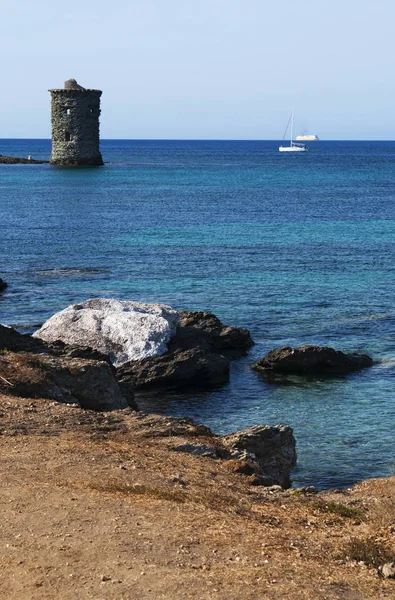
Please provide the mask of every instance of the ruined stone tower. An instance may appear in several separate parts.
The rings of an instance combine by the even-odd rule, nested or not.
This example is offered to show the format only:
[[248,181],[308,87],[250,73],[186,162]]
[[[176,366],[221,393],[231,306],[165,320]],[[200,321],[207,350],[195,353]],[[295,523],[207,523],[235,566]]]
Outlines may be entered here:
[[86,89],[77,84],[76,79],[70,79],[64,83],[64,89],[50,89],[51,96],[52,151],[50,159],[51,164],[61,166],[71,166],[90,165],[95,166],[104,165],[99,148],[99,129],[100,99],[102,93],[100,90]]

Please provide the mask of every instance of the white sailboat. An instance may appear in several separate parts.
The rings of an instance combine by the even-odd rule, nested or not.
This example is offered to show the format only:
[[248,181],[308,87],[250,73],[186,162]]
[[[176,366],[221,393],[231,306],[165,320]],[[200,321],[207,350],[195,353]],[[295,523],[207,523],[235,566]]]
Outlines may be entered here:
[[290,145],[286,146],[280,145],[279,150],[281,152],[302,152],[308,150],[308,148],[305,144],[297,143],[293,141],[293,136],[294,116],[294,112],[293,110],[283,137],[283,141],[287,133],[290,124],[291,122],[291,130]]

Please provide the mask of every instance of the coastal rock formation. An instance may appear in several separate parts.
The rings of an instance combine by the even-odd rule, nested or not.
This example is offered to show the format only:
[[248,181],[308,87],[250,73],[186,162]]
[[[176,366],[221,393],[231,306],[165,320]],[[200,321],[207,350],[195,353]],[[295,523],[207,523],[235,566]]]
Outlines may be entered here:
[[179,444],[170,449],[176,452],[183,452],[203,457],[221,460],[228,460],[234,471],[249,476],[250,484],[270,487],[277,486],[286,489],[291,486],[290,473],[297,463],[295,441],[292,428],[287,425],[270,426],[266,425],[258,425],[224,436],[213,435],[213,439],[203,444],[195,444],[189,443]]
[[161,355],[167,351],[167,344],[176,331],[179,318],[176,311],[162,304],[147,304],[129,301],[120,301],[112,299],[92,299],[79,304],[72,305],[51,317],[33,336],[49,342],[60,340],[67,344],[78,346],[89,346],[100,352],[107,354],[114,365],[118,366],[126,362],[140,360]]
[[5,290],[8,286],[8,285],[1,277],[0,279],[0,293]]
[[25,334],[21,334],[11,327],[0,324],[0,349],[4,351],[5,350],[17,352],[22,351],[32,351],[40,348],[44,345],[40,340],[36,340],[29,335]]
[[120,366],[117,370],[116,376],[120,382],[130,384],[136,389],[146,387],[181,387],[191,385],[223,384],[228,380],[230,364],[228,359],[219,354],[211,353],[197,347],[186,350],[179,349],[154,358],[148,358],[138,361],[131,361]]
[[172,339],[169,345],[169,351],[176,348],[185,349],[190,349],[198,346],[206,351],[224,354],[229,357],[235,358],[240,356],[246,352],[254,343],[248,330],[237,327],[225,326],[214,314],[207,312],[199,312],[183,311],[179,313],[180,320],[176,335]]
[[244,472],[254,474],[254,484],[259,485],[279,485],[284,488],[291,487],[290,472],[296,465],[296,445],[292,428],[287,425],[270,426],[266,425],[257,425],[235,433],[222,436],[222,441],[230,450],[233,457],[245,461]]
[[0,164],[9,164],[7,165],[14,164],[45,164],[49,163],[49,161],[41,160],[37,160],[30,158],[11,157],[7,156],[0,155]]
[[229,377],[230,363],[229,358],[235,358],[245,353],[253,344],[249,331],[241,328],[225,326],[215,315],[207,312],[180,312],[177,331],[168,344],[168,352],[159,357],[125,363],[117,369],[117,377],[124,383],[128,382],[136,388],[149,387],[184,387],[190,385],[217,385],[225,383]]
[[102,411],[121,409],[131,406],[135,408],[131,396],[127,399],[121,390],[119,385],[114,376],[110,366],[106,362],[75,358],[68,358],[53,356],[46,354],[35,354],[24,352],[15,353],[9,352],[0,355],[0,391],[23,397],[39,397],[51,399],[59,402],[76,403],[83,408]]
[[[88,346],[86,358],[109,359],[117,369],[116,378],[123,384],[138,388],[147,387],[176,387],[201,384],[205,385],[222,384],[228,380],[230,365],[229,358],[235,358],[245,353],[253,344],[249,331],[241,328],[225,326],[215,315],[205,312],[179,312],[161,304],[144,304],[137,302],[102,299],[93,299],[80,304],[72,305],[50,318],[33,336],[49,345],[51,353],[66,354],[65,344],[69,345],[68,355],[81,356],[77,349]],[[90,356],[92,349],[105,355],[101,357]]]
[[306,374],[328,374],[333,375],[340,374],[344,374],[372,366],[373,361],[368,355],[352,353],[346,354],[329,347],[322,347],[310,345],[305,345],[297,348],[285,347],[273,350],[252,364],[251,367],[264,375],[271,372],[283,373]]

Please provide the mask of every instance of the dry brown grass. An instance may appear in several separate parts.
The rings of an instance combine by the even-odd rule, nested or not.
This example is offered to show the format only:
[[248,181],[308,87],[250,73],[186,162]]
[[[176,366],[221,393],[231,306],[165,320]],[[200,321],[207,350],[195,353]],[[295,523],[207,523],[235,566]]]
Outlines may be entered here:
[[15,354],[16,353],[6,351],[1,353],[0,358],[0,371],[1,381],[9,392],[16,393],[21,389],[28,389],[29,385],[37,386],[46,383],[47,377],[41,367],[38,359],[34,355],[21,353]]
[[93,490],[111,494],[120,494],[128,496],[144,496],[151,499],[162,500],[179,503],[184,503],[188,497],[183,490],[170,490],[158,488],[142,484],[134,484],[126,483],[114,480],[104,483],[98,482],[89,483],[88,487]]

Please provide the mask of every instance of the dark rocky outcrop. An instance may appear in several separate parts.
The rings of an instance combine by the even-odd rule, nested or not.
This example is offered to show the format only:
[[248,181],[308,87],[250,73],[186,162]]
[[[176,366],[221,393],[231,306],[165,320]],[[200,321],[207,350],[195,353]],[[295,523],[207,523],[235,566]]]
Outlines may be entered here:
[[[0,385],[6,388],[8,392],[27,397],[36,397],[40,396],[63,402],[78,402],[81,407],[97,410],[111,410],[128,406],[137,409],[134,399],[133,388],[118,383],[115,378],[115,369],[106,355],[89,347],[74,347],[61,342],[49,343],[26,334],[22,334],[10,327],[0,325]],[[11,373],[11,378],[6,375]]]
[[340,375],[372,366],[373,361],[368,355],[355,353],[347,354],[329,347],[324,347],[309,345],[305,345],[297,348],[286,347],[275,349],[271,351],[251,365],[253,369],[263,374],[278,373],[289,373],[306,375],[310,374],[315,375]]
[[223,436],[218,436],[209,432],[213,439],[207,438],[203,444],[189,443],[178,444],[170,449],[176,452],[183,452],[206,458],[229,461],[229,468],[248,477],[251,484],[270,487],[277,486],[286,489],[291,486],[290,473],[296,465],[297,459],[295,446],[296,446],[292,428],[287,425],[270,426],[266,425],[257,425],[240,431]]
[[23,351],[31,351],[42,348],[45,344],[40,340],[36,340],[29,335],[18,333],[15,329],[0,324],[0,350],[7,350],[16,352]]
[[232,358],[238,357],[244,354],[254,343],[248,330],[237,327],[232,327],[224,325],[216,316],[211,313],[205,312],[198,312],[183,311],[179,312],[180,319],[176,334],[172,339],[168,347],[170,351],[176,348],[185,349],[190,349],[198,346],[206,351],[220,353]]
[[229,449],[234,458],[244,460],[244,464],[238,469],[247,474],[253,475],[253,484],[266,486],[279,485],[284,488],[291,487],[290,472],[296,465],[296,445],[292,428],[287,425],[270,426],[266,425],[257,425],[232,434],[222,436],[222,441]]
[[228,379],[230,363],[228,359],[218,354],[207,352],[198,347],[186,350],[179,349],[154,358],[148,358],[138,361],[131,361],[117,368],[117,377],[120,382],[132,385],[135,389],[146,387],[183,387],[191,385],[209,385],[225,383]]
[[45,164],[49,163],[49,161],[41,160],[37,160],[30,158],[12,157],[0,155],[0,164],[9,164],[7,165],[14,164]]
[[131,405],[135,409],[131,396],[126,398],[114,376],[110,366],[106,362],[79,358],[70,358],[24,352],[3,352],[0,356],[0,391],[23,397],[39,397],[51,399],[60,402],[79,404],[83,408],[104,411],[126,408]]
[[0,279],[0,293],[4,291],[8,286],[8,285],[1,277]]

